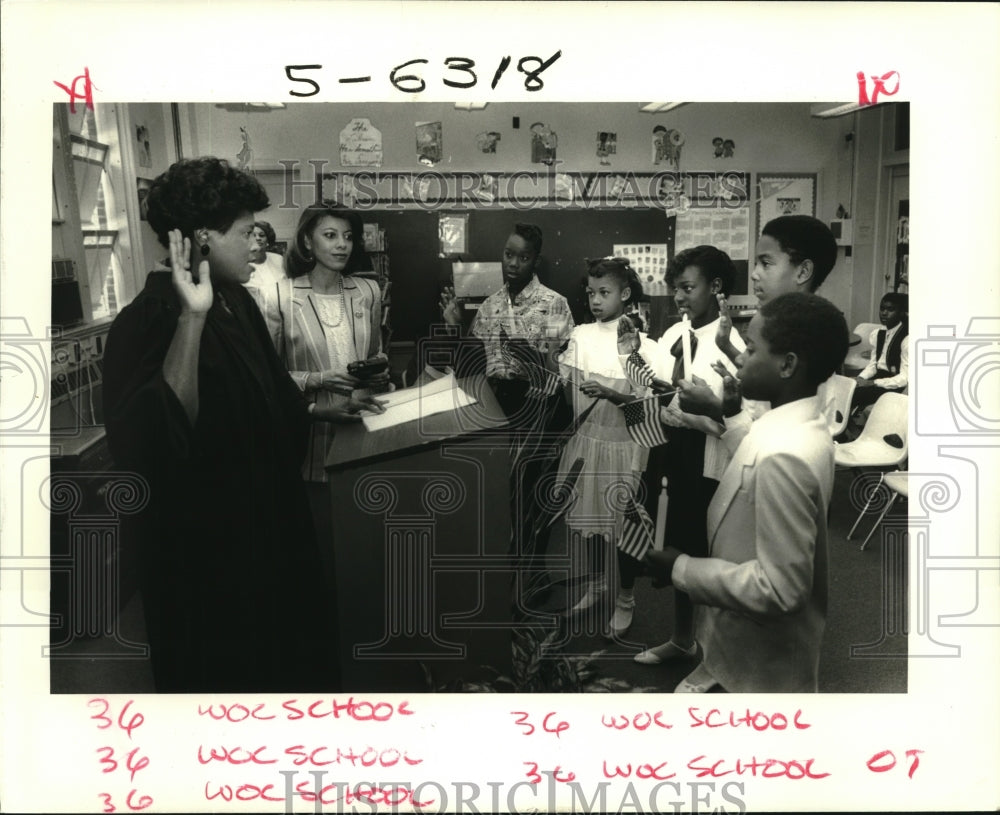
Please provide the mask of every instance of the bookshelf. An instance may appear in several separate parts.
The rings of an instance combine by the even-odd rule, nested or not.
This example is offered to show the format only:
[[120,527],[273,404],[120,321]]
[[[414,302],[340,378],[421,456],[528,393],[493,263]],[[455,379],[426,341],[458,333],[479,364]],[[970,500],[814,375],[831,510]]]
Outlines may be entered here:
[[390,264],[386,246],[386,239],[385,230],[379,227],[378,223],[364,223],[364,241],[371,268],[367,275],[378,282],[382,298],[381,331],[382,348],[387,354],[392,334],[391,312],[392,282],[390,274]]

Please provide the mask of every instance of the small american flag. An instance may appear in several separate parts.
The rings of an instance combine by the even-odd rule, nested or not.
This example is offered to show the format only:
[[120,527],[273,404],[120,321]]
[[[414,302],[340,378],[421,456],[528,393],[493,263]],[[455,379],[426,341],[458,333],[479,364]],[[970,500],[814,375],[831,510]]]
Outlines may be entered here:
[[658,397],[653,397],[634,401],[622,405],[621,409],[624,413],[627,430],[631,438],[642,447],[651,448],[665,444],[668,440],[659,417],[660,401]]
[[544,399],[556,394],[563,385],[565,381],[560,375],[540,365],[525,360],[530,386],[526,394],[528,398]]
[[655,375],[653,371],[642,357],[637,351],[633,351],[627,358],[625,364],[625,372],[629,380],[635,384],[651,387],[655,379]]
[[641,560],[654,544],[653,531],[653,523],[644,507],[636,503],[635,498],[630,496],[624,518],[622,534],[617,543],[617,548],[636,559]]
[[512,348],[509,336],[502,327],[499,332],[499,351],[501,360],[504,365],[509,368],[517,368],[518,364],[518,360]]

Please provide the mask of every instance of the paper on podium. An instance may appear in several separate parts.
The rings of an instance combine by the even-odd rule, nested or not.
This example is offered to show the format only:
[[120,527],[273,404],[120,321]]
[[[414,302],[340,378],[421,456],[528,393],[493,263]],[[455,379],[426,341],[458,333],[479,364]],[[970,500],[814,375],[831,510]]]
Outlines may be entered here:
[[363,414],[363,422],[368,431],[380,430],[440,413],[455,410],[478,401],[460,388],[453,373],[417,388],[409,388],[376,397],[386,406],[385,414]]

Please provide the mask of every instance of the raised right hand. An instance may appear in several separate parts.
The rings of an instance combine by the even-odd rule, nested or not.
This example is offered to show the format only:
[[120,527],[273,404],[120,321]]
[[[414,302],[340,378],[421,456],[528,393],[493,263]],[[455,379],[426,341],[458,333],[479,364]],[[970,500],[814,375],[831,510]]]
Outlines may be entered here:
[[640,341],[639,334],[631,320],[627,317],[622,316],[618,321],[617,332],[618,354],[626,357],[640,348]]
[[725,294],[720,293],[716,295],[719,306],[719,325],[717,329],[715,340],[717,347],[733,362],[739,354],[739,352],[732,343],[730,338],[733,325],[728,305]]
[[171,230],[168,234],[171,266],[173,283],[180,299],[183,313],[204,314],[210,310],[213,302],[213,290],[211,285],[209,264],[207,260],[201,260],[198,269],[198,279],[196,283],[190,267],[191,240],[183,236],[180,230]]
[[712,363],[713,370],[722,378],[723,387],[722,402],[723,416],[730,417],[735,415],[741,410],[742,402],[740,380],[736,377],[718,360]]
[[440,305],[445,322],[450,325],[455,326],[462,324],[462,307],[456,295],[453,287],[449,286],[444,286],[440,298]]

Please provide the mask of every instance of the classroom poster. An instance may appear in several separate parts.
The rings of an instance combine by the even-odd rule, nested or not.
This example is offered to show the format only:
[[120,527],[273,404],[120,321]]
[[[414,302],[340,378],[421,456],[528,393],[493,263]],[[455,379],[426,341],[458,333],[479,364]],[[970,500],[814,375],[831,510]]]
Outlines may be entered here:
[[615,244],[613,248],[613,256],[626,258],[637,274],[642,285],[645,293],[650,294],[666,286],[666,270],[668,261],[666,244]]
[[354,118],[340,131],[340,143],[339,148],[341,165],[345,167],[380,167],[382,162],[382,135],[379,129],[373,126],[369,119]]
[[747,260],[749,256],[750,234],[750,209],[748,204],[737,209],[720,207],[691,209],[677,215],[675,245],[682,249],[702,245],[712,245],[727,253],[734,260]]

